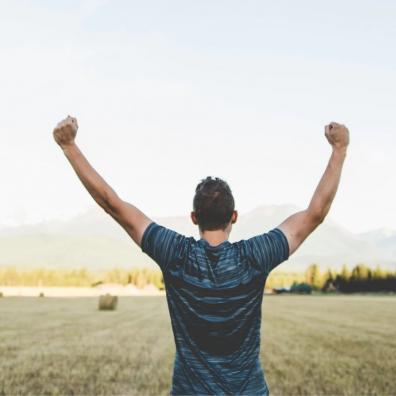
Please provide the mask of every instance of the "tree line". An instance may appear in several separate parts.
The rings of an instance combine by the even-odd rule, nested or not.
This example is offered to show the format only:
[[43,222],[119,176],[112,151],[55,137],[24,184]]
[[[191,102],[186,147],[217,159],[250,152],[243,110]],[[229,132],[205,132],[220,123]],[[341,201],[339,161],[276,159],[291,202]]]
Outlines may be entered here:
[[[314,290],[327,292],[336,291],[347,293],[358,292],[396,292],[396,271],[386,271],[378,267],[372,269],[364,264],[358,264],[350,270],[347,265],[343,265],[340,271],[329,269],[323,272],[318,264],[312,264],[303,272],[285,272],[275,271],[271,272],[265,283],[266,289],[288,288],[293,287],[298,290],[299,286],[303,290]],[[105,272],[95,273],[84,268],[76,269],[48,269],[44,268],[23,270],[12,267],[0,267],[0,285],[7,286],[52,287],[92,287],[104,283],[114,283],[124,285],[133,285],[141,289],[150,284],[161,290],[164,289],[164,282],[162,273],[159,268],[142,268],[124,269],[116,268]]]
[[312,264],[305,270],[305,281],[301,282],[293,281],[293,287],[298,289],[299,285],[304,291],[304,284],[310,286],[312,290],[327,292],[333,292],[338,291],[343,293],[366,292],[396,292],[396,271],[386,271],[377,266],[374,270],[364,264],[357,264],[350,270],[347,265],[343,265],[340,271],[329,269],[322,273],[318,264]]
[[144,268],[124,269],[116,268],[105,272],[95,273],[84,268],[76,269],[48,269],[44,268],[25,270],[21,270],[14,267],[0,268],[0,285],[5,286],[53,287],[92,287],[104,283],[114,283],[124,285],[133,285],[139,288],[143,288],[151,284],[162,290],[164,286],[162,273],[159,269],[151,268]]

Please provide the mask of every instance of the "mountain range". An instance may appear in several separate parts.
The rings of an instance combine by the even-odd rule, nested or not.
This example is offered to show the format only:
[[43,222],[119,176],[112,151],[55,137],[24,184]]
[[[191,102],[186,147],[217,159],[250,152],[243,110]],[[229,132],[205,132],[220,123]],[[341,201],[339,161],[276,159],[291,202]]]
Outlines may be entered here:
[[[85,267],[94,271],[110,269],[116,267],[127,268],[134,267],[153,267],[157,265],[136,246],[123,229],[102,210],[96,207],[67,220],[53,220],[35,224],[12,227],[0,227],[0,266],[14,266],[21,269],[34,268],[74,268]],[[303,271],[310,263],[317,263],[323,268],[331,267],[338,270],[344,263],[351,267],[358,263],[364,263],[372,267],[379,265],[385,269],[396,270],[396,231],[385,229],[375,230],[361,234],[354,234],[333,221],[328,217],[290,258],[278,268],[287,271]],[[270,230],[278,225],[286,218],[300,209],[291,205],[262,206],[239,216],[238,222],[234,225],[230,240],[234,241],[247,238]],[[188,216],[154,218],[153,220],[182,234],[199,238],[197,227],[192,224]]]

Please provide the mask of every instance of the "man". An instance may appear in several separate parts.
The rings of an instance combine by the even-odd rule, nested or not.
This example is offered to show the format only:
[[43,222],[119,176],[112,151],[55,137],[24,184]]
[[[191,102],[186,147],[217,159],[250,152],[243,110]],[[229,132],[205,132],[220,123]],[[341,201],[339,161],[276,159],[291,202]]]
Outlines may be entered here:
[[325,135],[332,147],[332,153],[326,169],[307,208],[291,216],[271,231],[232,244],[228,240],[232,227],[237,220],[233,196],[227,183],[220,179],[208,177],[197,186],[193,202],[192,221],[198,226],[201,239],[188,238],[157,224],[134,206],[122,200],[93,168],[76,145],[75,140],[78,127],[76,119],[69,116],[54,128],[54,137],[85,187],[99,205],[121,225],[142,250],[157,262],[163,273],[176,350],[171,394],[177,395],[268,395],[268,389],[259,359],[261,311],[264,284],[270,271],[290,256],[326,217],[337,190],[349,140],[349,132],[345,126],[333,122],[325,127]]

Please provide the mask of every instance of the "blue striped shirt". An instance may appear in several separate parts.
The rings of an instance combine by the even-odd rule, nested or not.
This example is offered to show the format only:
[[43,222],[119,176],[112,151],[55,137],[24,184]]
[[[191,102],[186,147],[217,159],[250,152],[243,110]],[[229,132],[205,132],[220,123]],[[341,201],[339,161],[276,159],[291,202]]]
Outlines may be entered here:
[[176,348],[171,395],[268,395],[268,389],[259,357],[260,343],[261,308],[265,281],[271,270],[289,257],[289,248],[287,239],[281,230],[277,228],[249,239],[233,243],[225,241],[216,246],[212,246],[204,239],[197,240],[192,237],[186,237],[153,222],[147,227],[142,238],[142,251],[148,254],[160,267],[163,273],[167,299]]

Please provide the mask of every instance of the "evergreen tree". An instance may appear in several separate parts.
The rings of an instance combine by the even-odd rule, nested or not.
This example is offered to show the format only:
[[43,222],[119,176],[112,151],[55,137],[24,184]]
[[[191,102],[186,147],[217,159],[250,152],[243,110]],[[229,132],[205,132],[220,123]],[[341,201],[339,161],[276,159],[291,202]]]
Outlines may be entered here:
[[320,271],[319,266],[316,264],[311,264],[306,270],[305,275],[306,279],[306,283],[317,289],[321,287],[322,285]]

